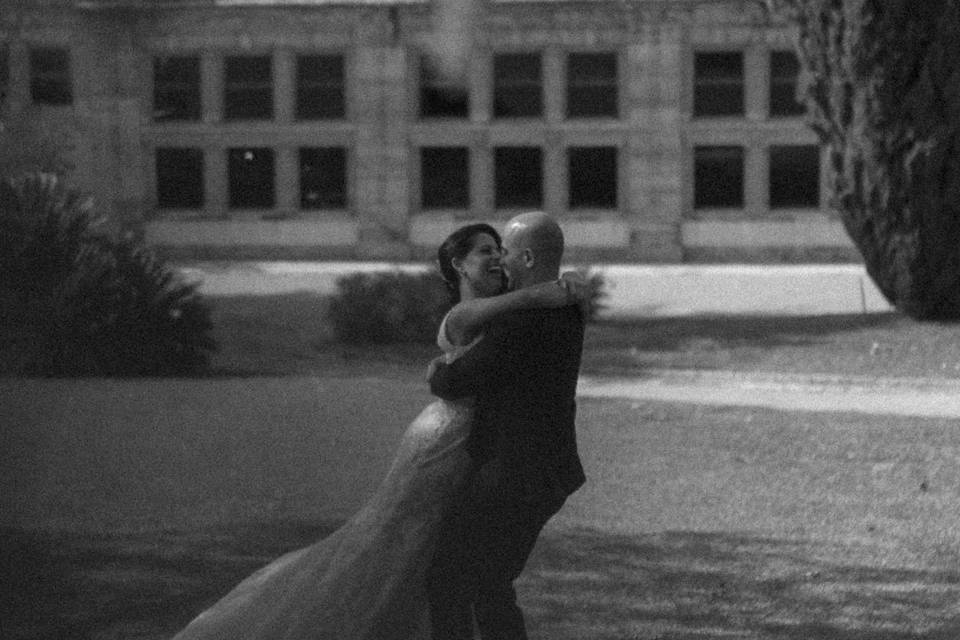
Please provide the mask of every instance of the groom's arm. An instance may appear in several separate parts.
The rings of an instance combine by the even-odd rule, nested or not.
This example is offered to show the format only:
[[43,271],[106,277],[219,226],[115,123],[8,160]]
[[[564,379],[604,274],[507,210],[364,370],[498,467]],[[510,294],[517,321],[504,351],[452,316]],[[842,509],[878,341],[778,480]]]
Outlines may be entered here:
[[431,392],[440,398],[451,400],[477,395],[481,389],[502,381],[504,375],[511,370],[511,362],[520,356],[518,342],[522,337],[521,327],[515,315],[490,324],[480,342],[471,348],[452,363],[438,363],[429,380]]

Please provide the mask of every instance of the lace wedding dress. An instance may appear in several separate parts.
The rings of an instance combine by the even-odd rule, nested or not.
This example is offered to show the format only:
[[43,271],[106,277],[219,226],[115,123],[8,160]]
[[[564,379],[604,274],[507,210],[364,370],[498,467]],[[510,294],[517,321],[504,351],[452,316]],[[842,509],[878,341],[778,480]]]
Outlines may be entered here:
[[[443,506],[465,476],[469,460],[465,448],[472,413],[468,403],[437,401],[427,406],[406,430],[393,463],[379,488],[358,512],[335,532],[311,546],[288,553],[252,574],[175,636],[174,640],[417,640],[429,638],[425,579]],[[456,347],[446,339],[445,322],[441,326],[437,342],[450,361],[472,346]]]

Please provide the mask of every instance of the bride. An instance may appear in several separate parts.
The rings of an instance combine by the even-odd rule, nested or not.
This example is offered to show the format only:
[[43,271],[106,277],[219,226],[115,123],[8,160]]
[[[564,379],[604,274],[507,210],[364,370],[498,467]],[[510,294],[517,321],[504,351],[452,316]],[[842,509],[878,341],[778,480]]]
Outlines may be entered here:
[[[175,636],[174,640],[409,640],[429,637],[425,580],[443,507],[467,474],[471,462],[464,446],[470,426],[471,403],[438,400],[428,405],[406,430],[389,471],[377,490],[358,512],[334,533],[310,546],[286,554],[252,574]],[[438,344],[448,361],[456,358],[480,340],[483,324],[500,314],[522,308],[563,306],[584,301],[586,287],[576,274],[565,274],[562,280],[503,294],[499,233],[487,224],[471,224],[456,230],[438,249],[438,264],[455,304],[439,326]]]

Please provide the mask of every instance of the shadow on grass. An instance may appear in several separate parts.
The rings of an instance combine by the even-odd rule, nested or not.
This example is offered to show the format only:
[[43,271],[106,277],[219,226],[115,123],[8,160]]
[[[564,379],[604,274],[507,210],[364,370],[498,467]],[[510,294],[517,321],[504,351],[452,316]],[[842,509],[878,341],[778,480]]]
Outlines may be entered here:
[[[544,535],[519,583],[533,640],[629,640],[662,638],[762,638],[800,640],[952,640],[960,636],[960,616],[955,608],[960,592],[960,569],[883,568],[882,563],[864,560],[863,549],[725,533],[672,532],[627,537],[586,530]],[[0,532],[4,581],[0,611],[3,639],[168,638],[252,571],[286,551],[312,543],[328,534],[333,526],[287,522],[246,525],[193,532],[160,532],[120,535],[43,534],[7,529]]]
[[850,558],[852,548],[725,533],[671,532],[635,537],[583,531],[543,537],[521,580],[530,617],[541,639],[621,640],[663,638],[760,638],[802,640],[945,640],[960,637],[960,616],[955,605],[960,595],[960,570],[891,569]]
[[251,572],[283,553],[312,543],[330,533],[335,526],[294,522],[281,522],[209,529],[197,532],[158,532],[108,535],[29,532],[11,529],[0,530],[0,564],[3,574],[0,596],[0,636],[6,640],[124,638],[167,639]]

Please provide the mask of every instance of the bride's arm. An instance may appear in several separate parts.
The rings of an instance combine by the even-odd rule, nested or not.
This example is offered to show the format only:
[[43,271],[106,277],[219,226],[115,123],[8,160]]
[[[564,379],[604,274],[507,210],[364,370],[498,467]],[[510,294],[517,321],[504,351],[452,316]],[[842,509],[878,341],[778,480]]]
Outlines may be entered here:
[[485,323],[500,315],[511,311],[534,308],[552,308],[584,303],[589,294],[586,282],[577,272],[565,272],[560,280],[547,282],[486,298],[477,298],[460,302],[452,308],[446,319],[446,327],[447,337],[452,344],[465,344],[475,337]]

